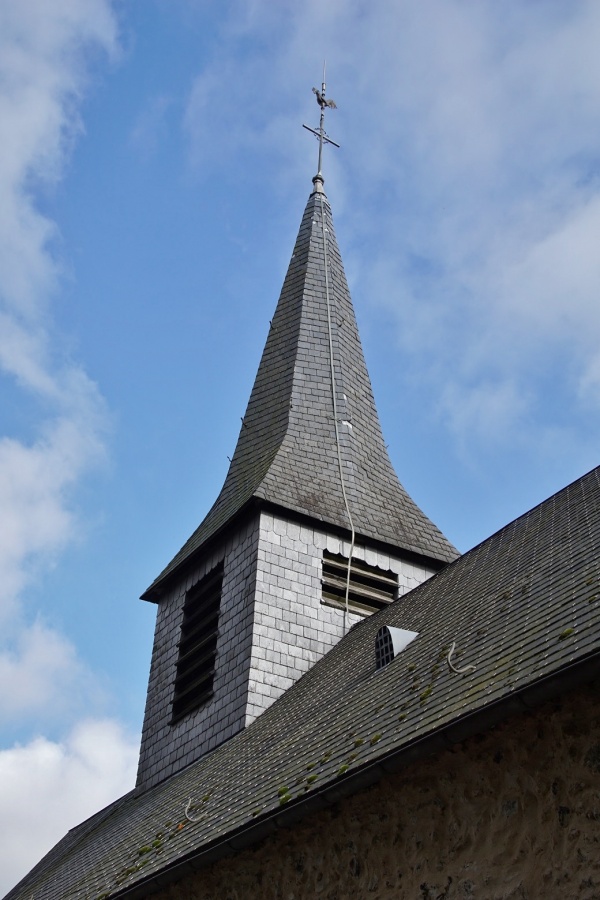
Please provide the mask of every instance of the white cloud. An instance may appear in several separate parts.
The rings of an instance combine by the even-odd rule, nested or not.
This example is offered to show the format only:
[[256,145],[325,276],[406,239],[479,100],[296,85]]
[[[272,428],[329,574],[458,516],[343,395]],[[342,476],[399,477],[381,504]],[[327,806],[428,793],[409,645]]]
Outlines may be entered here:
[[52,327],[50,301],[60,282],[60,263],[53,249],[56,226],[38,210],[38,191],[52,185],[61,174],[74,137],[82,130],[78,107],[88,79],[90,56],[100,51],[110,55],[116,52],[116,24],[108,0],[63,0],[50,4],[37,0],[20,3],[0,0],[0,138],[3,150],[0,160],[0,371],[17,386],[40,401],[37,436],[24,441],[19,435],[5,433],[0,439],[0,502],[3,512],[0,527],[0,619],[7,620],[18,611],[18,597],[40,560],[50,561],[75,535],[72,495],[80,477],[103,458],[103,445],[107,420],[101,396],[80,366],[62,357]]
[[[0,682],[6,686],[0,699],[0,720],[6,726],[56,727],[85,708],[93,709],[101,698],[96,678],[85,667],[71,642],[42,616],[32,617],[23,601],[23,589],[82,532],[76,509],[76,491],[84,474],[104,460],[108,419],[103,398],[82,367],[64,354],[52,320],[52,301],[62,277],[55,224],[39,211],[40,192],[50,190],[62,173],[75,138],[83,131],[79,109],[96,55],[113,56],[117,50],[116,23],[110,0],[28,0],[22,3],[0,0],[0,349],[0,375],[37,404],[37,419],[30,420],[28,437],[5,431],[0,440]],[[23,745],[0,751],[0,895],[12,886],[70,828],[133,786],[138,747],[115,722],[89,719],[77,725],[62,743],[38,737]]]
[[138,743],[125,734],[120,726],[112,720],[88,720],[79,724],[63,742],[57,744],[39,736],[23,746],[17,746],[0,752],[0,894],[4,895],[67,831],[133,787],[139,747]]
[[600,336],[600,304],[596,301],[600,282],[600,256],[598,249],[597,236],[600,232],[600,190],[598,195],[585,197],[575,208],[564,212],[552,230],[525,245],[519,255],[515,250],[511,268],[506,271],[501,288],[505,311],[511,317],[517,316],[522,321],[526,320],[542,334],[576,337],[582,321],[587,323],[585,333],[580,335],[580,341],[597,347]]
[[447,426],[456,439],[460,450],[464,457],[469,458],[471,454],[469,444],[465,439],[466,434],[484,445],[502,446],[507,443],[514,445],[519,424],[530,408],[529,398],[524,396],[516,385],[505,380],[499,383],[490,381],[471,386],[468,392],[458,390],[455,384],[448,384],[441,394],[439,402],[440,412],[447,422]]
[[0,694],[0,723],[20,723],[35,720],[38,729],[43,724],[54,724],[62,716],[74,710],[78,713],[84,701],[89,705],[99,693],[93,678],[78,657],[75,648],[63,635],[37,619],[31,626],[17,628],[14,641],[6,643],[0,651],[0,684],[12,686]]
[[[383,303],[396,319],[405,357],[411,357],[443,415],[463,402],[463,412],[447,420],[459,444],[489,437],[493,410],[501,418],[503,435],[528,434],[532,448],[538,442],[545,385],[568,358],[571,415],[578,416],[597,388],[599,255],[596,251],[600,196],[597,123],[600,117],[600,7],[592,0],[578,0],[572,4],[468,3],[461,0],[354,3],[305,3],[275,15],[266,3],[234,8],[220,50],[218,73],[211,61],[197,78],[188,109],[187,123],[196,154],[215,152],[210,162],[219,165],[213,115],[216,97],[218,134],[228,136],[248,156],[247,167],[279,151],[284,179],[305,166],[306,153],[297,124],[303,113],[317,115],[309,88],[318,79],[322,57],[327,54],[329,91],[338,101],[339,111],[328,116],[327,126],[339,141],[352,199],[334,152],[328,151],[325,175],[338,217],[352,203],[352,218],[346,228],[355,232],[356,288],[372,301]],[[269,44],[269,54],[247,52],[252,37]]]
[[101,50],[112,55],[116,49],[115,23],[108,0],[59,0],[51,4],[38,0],[20,3],[3,0],[0,4],[0,133],[3,151],[0,161],[0,294],[4,306],[21,319],[35,324],[55,283],[57,264],[48,249],[55,226],[36,210],[35,188],[53,183],[60,175],[73,139],[82,129],[78,107],[88,76],[89,53]]
[[[78,108],[89,76],[90,55],[116,52],[116,29],[111,4],[105,0],[29,0],[25,3],[0,0],[0,239],[0,375],[16,390],[27,393],[37,404],[37,419],[30,420],[28,437],[6,431],[0,437],[0,681],[11,688],[2,692],[0,718],[4,725],[53,722],[85,700],[92,706],[98,691],[67,637],[26,611],[22,598],[23,588],[81,532],[75,510],[75,491],[83,475],[104,459],[107,416],[100,393],[79,365],[63,355],[52,323],[51,302],[60,285],[61,265],[55,251],[56,225],[39,211],[40,191],[50,189],[62,172],[74,137],[82,131]],[[11,791],[22,791],[26,782],[35,782],[35,769],[25,772],[25,759],[37,764],[53,750],[55,767],[85,767],[87,757],[80,746],[85,731],[75,735],[68,751],[40,739],[29,747],[5,752],[1,763],[6,803],[0,802],[4,848],[28,845],[17,828],[13,833],[7,815]],[[7,877],[18,854],[10,852],[0,868]]]
[[80,381],[80,386],[73,385],[68,396],[71,405],[63,414],[45,423],[39,438],[29,445],[10,437],[0,438],[0,502],[3,512],[0,529],[0,621],[14,613],[20,592],[41,561],[50,562],[66,543],[76,538],[76,517],[69,503],[71,493],[85,470],[103,456],[102,434],[103,428],[102,412],[95,407],[99,404],[92,387],[90,397],[86,398],[88,384],[82,372],[69,372],[72,381]]

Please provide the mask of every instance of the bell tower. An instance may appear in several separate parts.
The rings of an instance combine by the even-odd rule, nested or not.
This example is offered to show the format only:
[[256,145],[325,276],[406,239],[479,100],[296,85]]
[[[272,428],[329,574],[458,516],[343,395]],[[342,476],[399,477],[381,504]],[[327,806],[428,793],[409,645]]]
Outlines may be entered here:
[[331,142],[323,128],[324,109],[335,105],[325,97],[325,84],[315,93],[321,110],[320,128],[312,130],[319,140],[319,166],[306,207],[226,479],[215,502],[195,532],[142,596],[158,605],[158,610],[138,774],[138,789],[148,788],[189,764],[247,726],[342,637],[352,624],[409,590],[456,557],[455,549],[405,492],[391,466],[382,434],[321,174],[322,144]]

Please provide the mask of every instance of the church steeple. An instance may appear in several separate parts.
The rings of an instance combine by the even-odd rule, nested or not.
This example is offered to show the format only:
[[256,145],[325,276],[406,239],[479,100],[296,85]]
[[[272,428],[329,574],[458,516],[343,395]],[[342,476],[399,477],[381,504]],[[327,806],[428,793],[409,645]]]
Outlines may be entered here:
[[[322,190],[315,190],[309,197],[227,477],[218,498],[203,522],[151,587],[152,592],[199,551],[206,542],[224,529],[251,501],[267,503],[350,531],[351,519],[357,534],[441,563],[454,558],[455,550],[406,493],[392,468],[384,442],[334,230],[329,202]],[[345,481],[349,518],[341,480]],[[343,464],[340,474],[338,450]]]
[[[144,788],[175,772],[248,725],[343,635],[351,624],[417,585],[457,555],[453,547],[406,493],[395,475],[384,443],[319,165],[272,322],[228,474],[216,501],[196,531],[143,595],[159,605],[137,784]],[[325,136],[322,116],[317,134],[321,150]],[[316,95],[323,114],[325,85]]]

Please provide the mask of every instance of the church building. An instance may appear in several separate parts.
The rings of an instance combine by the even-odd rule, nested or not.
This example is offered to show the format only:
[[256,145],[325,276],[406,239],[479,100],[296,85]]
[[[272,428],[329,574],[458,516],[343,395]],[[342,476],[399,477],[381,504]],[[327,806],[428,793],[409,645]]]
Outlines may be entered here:
[[157,622],[137,784],[147,788],[185,767],[250,724],[344,635],[351,626],[418,585],[458,555],[454,548],[405,492],[392,467],[384,442],[320,171],[313,183],[225,483],[204,521],[142,597],[157,603]]
[[599,898],[600,888],[600,469],[595,469],[462,556],[410,497],[393,471],[381,430],[321,172],[326,100],[325,85],[315,93],[321,110],[318,165],[227,476],[216,501],[190,538],[142,596],[158,608],[136,788],[74,829],[8,894],[7,900],[104,900],[153,896],[160,900],[348,898]]

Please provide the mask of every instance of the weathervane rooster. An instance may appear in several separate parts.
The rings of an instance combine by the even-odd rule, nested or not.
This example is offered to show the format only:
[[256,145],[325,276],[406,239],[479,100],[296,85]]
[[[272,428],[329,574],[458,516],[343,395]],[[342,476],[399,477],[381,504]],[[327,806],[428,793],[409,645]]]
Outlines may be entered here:
[[317,88],[313,86],[312,90],[316,97],[318,103],[322,110],[326,107],[333,109],[337,108],[336,102],[332,99],[326,99],[323,93]]

